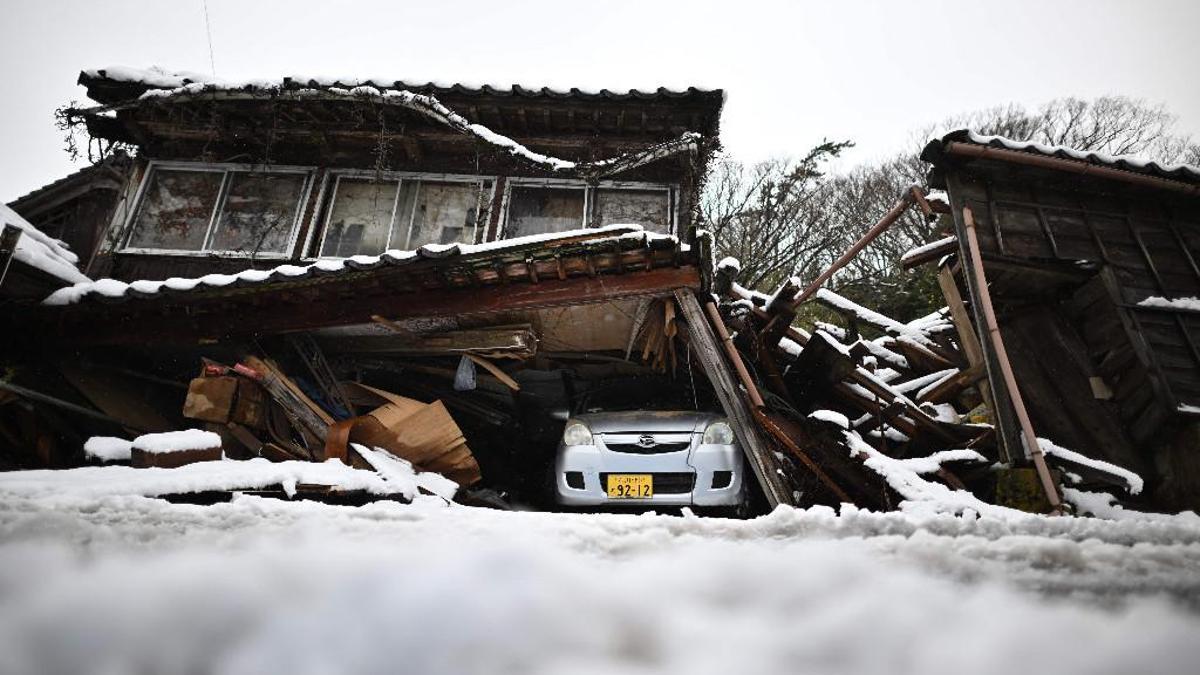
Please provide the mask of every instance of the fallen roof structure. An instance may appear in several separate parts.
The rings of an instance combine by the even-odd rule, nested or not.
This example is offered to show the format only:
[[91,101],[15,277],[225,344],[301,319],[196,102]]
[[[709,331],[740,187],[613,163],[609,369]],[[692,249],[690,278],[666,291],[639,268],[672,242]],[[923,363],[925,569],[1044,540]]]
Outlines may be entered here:
[[1196,508],[1200,487],[1200,453],[1194,439],[1200,403],[1200,317],[1184,299],[1200,295],[1200,168],[1047,146],[957,131],[929,143],[921,157],[932,164],[931,185],[948,190],[951,208],[948,222],[957,243],[956,255],[941,262],[944,289],[967,297],[975,327],[986,326],[981,292],[986,286],[994,302],[998,333],[1003,336],[1014,377],[1006,381],[999,369],[998,354],[980,327],[979,333],[991,389],[998,399],[998,433],[1009,457],[1024,456],[1017,419],[1004,415],[1004,399],[1023,395],[1034,427],[1065,446],[1088,449],[1099,458],[1146,475],[1150,496],[1161,508]]
[[77,268],[78,257],[62,242],[46,235],[7,206],[0,203],[0,297],[10,301],[26,302],[34,301],[65,285],[91,281]]

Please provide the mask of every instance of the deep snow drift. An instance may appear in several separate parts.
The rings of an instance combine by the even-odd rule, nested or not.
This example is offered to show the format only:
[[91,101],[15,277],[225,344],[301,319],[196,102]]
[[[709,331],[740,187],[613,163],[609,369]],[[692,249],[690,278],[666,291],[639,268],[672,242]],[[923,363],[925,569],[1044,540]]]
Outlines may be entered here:
[[667,671],[685,673],[851,672],[856,673],[1185,673],[1199,663],[1200,519],[1192,514],[1127,519],[956,517],[924,511],[904,513],[787,509],[747,522],[689,517],[508,513],[461,507],[433,497],[353,508],[245,497],[214,506],[175,505],[142,496],[0,493],[0,672],[229,672],[593,673]]

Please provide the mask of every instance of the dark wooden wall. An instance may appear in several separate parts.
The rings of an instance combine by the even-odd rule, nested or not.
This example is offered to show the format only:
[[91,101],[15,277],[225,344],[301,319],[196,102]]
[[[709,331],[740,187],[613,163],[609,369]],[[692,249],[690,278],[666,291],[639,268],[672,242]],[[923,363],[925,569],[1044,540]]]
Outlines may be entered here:
[[[1106,180],[989,161],[974,161],[943,167],[959,225],[964,205],[973,210],[986,270],[1003,333],[1023,393],[1042,432],[1064,445],[1150,475],[1150,482],[1173,486],[1169,504],[1200,503],[1200,443],[1183,441],[1194,418],[1186,409],[1200,404],[1200,312],[1139,306],[1147,297],[1200,297],[1200,198]],[[1111,399],[1097,398],[1092,385],[1111,391]],[[1194,495],[1192,502],[1180,502],[1180,495]]]

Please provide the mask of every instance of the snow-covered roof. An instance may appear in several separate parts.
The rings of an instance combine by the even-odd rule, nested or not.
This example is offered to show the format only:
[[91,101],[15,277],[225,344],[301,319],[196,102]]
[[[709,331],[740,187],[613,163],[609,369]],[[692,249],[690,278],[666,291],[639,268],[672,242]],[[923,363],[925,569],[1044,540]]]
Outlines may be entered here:
[[1020,141],[998,136],[984,135],[968,129],[960,129],[931,140],[920,156],[926,161],[937,163],[946,144],[953,142],[974,144],[1078,161],[1193,183],[1200,183],[1200,167],[1188,164],[1161,163],[1155,160],[1133,155],[1114,155],[1028,141]]
[[[271,89],[285,87],[325,87],[348,88],[366,86],[390,90],[428,91],[438,93],[452,92],[465,95],[510,96],[617,100],[634,99],[677,98],[692,96],[711,96],[725,99],[723,90],[697,87],[611,90],[569,87],[524,86],[520,84],[503,85],[425,80],[402,80],[390,77],[366,77],[295,75],[272,78],[223,79],[201,73],[171,70],[156,66],[141,68],[122,66],[83,70],[80,74],[79,83],[88,87],[91,97],[101,103],[112,103],[131,89],[175,89],[194,84],[208,85],[224,89]],[[107,83],[126,85],[109,92],[102,86]]]
[[128,154],[121,150],[117,150],[98,162],[84,166],[77,170],[34,189],[10,201],[9,204],[17,207],[24,211],[29,204],[48,194],[52,194],[56,190],[62,188],[69,188],[94,179],[99,183],[107,179],[106,184],[117,190],[121,184],[118,180],[118,167],[130,160]]
[[[721,101],[703,103],[709,114],[691,117],[687,124],[699,126],[639,150],[604,159],[579,162],[547,155],[531,149],[514,139],[467,118],[437,98],[445,89],[409,85],[400,81],[352,80],[348,83],[341,78],[310,79],[224,80],[191,73],[170,73],[159,69],[143,70],[122,68],[82,72],[80,82],[87,85],[89,97],[105,105],[76,112],[90,120],[121,110],[163,103],[187,102],[230,103],[267,99],[299,102],[320,101],[363,101],[410,110],[503,152],[552,172],[565,172],[587,178],[597,178],[623,172],[675,155],[698,150],[705,134],[715,135]],[[663,91],[665,96],[682,97],[691,93]],[[139,139],[138,133],[128,137],[118,134],[120,140]],[[576,93],[562,93],[562,97],[575,97]],[[652,98],[660,94],[643,94]]]
[[91,281],[77,269],[78,258],[64,242],[52,238],[42,232],[6,205],[0,203],[0,224],[12,225],[22,230],[14,255],[14,259],[40,270],[64,282],[72,284],[86,283]]
[[534,235],[479,244],[428,244],[412,251],[389,250],[379,255],[358,255],[343,259],[324,259],[305,265],[285,264],[269,269],[249,269],[233,274],[210,274],[195,278],[171,278],[164,280],[144,280],[125,282],[113,279],[85,280],[72,286],[60,289],[44,300],[43,305],[60,306],[74,304],[86,299],[109,301],[152,297],[168,293],[184,293],[292,281],[319,276],[327,276],[415,263],[419,261],[453,258],[475,254],[498,253],[532,244],[544,244],[550,246],[584,238],[590,243],[635,241],[678,243],[675,237],[643,231],[640,225],[610,225],[604,227]]

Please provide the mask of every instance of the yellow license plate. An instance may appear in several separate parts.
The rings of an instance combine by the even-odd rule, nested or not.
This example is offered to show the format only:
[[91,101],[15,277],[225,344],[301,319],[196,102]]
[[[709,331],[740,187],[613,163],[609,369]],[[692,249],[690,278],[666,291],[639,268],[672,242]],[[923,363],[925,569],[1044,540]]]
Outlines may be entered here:
[[653,496],[653,476],[648,474],[612,474],[608,476],[607,493],[609,498],[622,499],[629,499],[648,498]]

